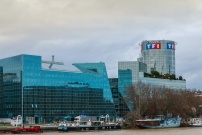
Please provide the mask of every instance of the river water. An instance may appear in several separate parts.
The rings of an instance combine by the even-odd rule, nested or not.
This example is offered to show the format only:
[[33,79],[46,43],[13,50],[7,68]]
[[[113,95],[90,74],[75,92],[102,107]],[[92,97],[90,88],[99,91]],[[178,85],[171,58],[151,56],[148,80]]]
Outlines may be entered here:
[[[194,128],[188,127],[184,128],[175,128],[157,129],[145,129],[127,130],[120,130],[102,131],[90,131],[72,132],[60,132],[56,131],[52,132],[47,132],[36,134],[35,135],[202,135],[202,127],[196,127]],[[13,135],[11,134],[5,133],[7,134],[5,135]],[[34,134],[25,134],[28,135],[32,135]],[[4,133],[0,133],[1,135]]]

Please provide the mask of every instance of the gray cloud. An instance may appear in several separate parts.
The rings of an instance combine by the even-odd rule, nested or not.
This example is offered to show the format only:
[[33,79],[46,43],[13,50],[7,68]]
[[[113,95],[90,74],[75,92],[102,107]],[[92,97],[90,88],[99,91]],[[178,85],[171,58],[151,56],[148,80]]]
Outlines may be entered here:
[[202,73],[200,69],[202,60],[200,56],[202,49],[200,45],[200,37],[202,29],[202,2],[199,0],[172,0],[168,1],[164,0],[104,0],[56,0],[14,0],[0,0],[0,53],[2,58],[20,54],[31,54],[40,55],[46,60],[51,59],[51,55],[54,54],[56,60],[61,61],[68,65],[72,63],[81,62],[97,62],[101,61],[105,62],[108,70],[109,77],[117,77],[117,72],[118,61],[128,60],[136,60],[140,53],[140,49],[138,45],[142,40],[159,39],[167,39],[176,41],[178,43],[176,51],[176,75],[182,75],[187,81],[187,87],[202,89],[200,82],[200,77]]

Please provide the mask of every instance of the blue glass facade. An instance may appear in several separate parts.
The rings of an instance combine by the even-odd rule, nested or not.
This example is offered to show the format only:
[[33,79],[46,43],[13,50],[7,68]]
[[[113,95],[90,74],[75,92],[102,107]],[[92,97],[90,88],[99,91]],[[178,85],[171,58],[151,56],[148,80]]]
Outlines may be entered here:
[[21,110],[22,104],[22,56],[17,56],[15,57],[11,57],[7,59],[4,59],[0,60],[1,74],[1,79],[0,100],[1,98],[0,107],[0,117],[4,118],[16,116],[22,112]]
[[41,56],[27,55],[20,55],[0,60],[0,67],[2,68],[1,77],[0,81],[1,81],[0,89],[1,97],[3,100],[0,105],[2,109],[1,110],[0,117],[11,117],[16,116],[22,113],[22,103],[23,105],[23,113],[24,117],[28,116],[31,117],[38,117],[40,120],[45,118],[47,122],[67,116],[73,117],[81,114],[88,115],[104,115],[108,114],[112,117],[115,113],[112,95],[109,83],[105,65],[104,63],[77,63],[72,65],[78,68],[81,72],[73,72],[53,70],[46,70],[42,69],[42,61]]
[[138,82],[139,80],[139,73],[140,71],[145,72],[146,72],[146,64],[140,62],[132,61],[123,61],[118,63],[118,88],[123,97],[125,97],[124,91],[127,87],[135,82]]
[[[124,98],[120,92],[118,88],[118,80],[120,79],[116,78],[110,78],[109,81],[113,97],[116,111],[116,117],[119,118],[124,118],[127,113],[129,112],[129,110]],[[128,79],[131,77],[131,73],[128,69],[125,73],[124,71],[121,73],[120,74],[124,73],[123,74],[127,73],[126,74],[128,75],[124,76]],[[127,82],[127,84],[131,84],[131,82]]]
[[119,78],[118,81],[118,85],[119,83],[118,87],[119,91],[123,97],[125,97],[124,90],[127,89],[128,86],[132,85],[132,71],[129,69],[125,69],[127,70],[119,70],[118,73]]
[[[126,61],[122,62],[119,62],[118,65],[118,89],[122,97],[125,98],[126,95],[125,95],[124,91],[131,85],[135,82],[138,82],[139,80],[139,73],[140,69],[142,71],[146,71],[146,64],[140,62],[132,61]],[[127,107],[124,107],[128,109],[126,110],[132,110],[131,107],[132,106],[128,103],[127,102]]]

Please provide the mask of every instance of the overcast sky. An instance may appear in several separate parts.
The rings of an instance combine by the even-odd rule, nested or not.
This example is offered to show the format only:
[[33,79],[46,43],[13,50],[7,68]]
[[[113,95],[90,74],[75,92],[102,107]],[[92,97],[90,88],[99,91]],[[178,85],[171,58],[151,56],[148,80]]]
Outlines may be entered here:
[[41,55],[44,60],[51,60],[51,56],[55,54],[55,60],[64,62],[66,66],[73,63],[90,62],[105,62],[108,72],[108,77],[118,77],[118,61],[136,61],[140,53],[139,43],[144,40],[173,40],[177,42],[176,51],[176,76],[182,75],[187,81],[187,88],[191,88],[202,89],[202,47],[201,43],[202,35],[202,0],[0,0],[0,58],[4,58],[21,54]]

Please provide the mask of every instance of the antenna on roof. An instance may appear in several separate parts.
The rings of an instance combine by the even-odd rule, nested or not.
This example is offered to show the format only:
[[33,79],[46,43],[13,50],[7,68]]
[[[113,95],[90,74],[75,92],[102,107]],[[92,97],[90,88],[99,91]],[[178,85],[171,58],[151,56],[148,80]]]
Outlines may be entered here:
[[64,65],[64,63],[62,62],[55,62],[54,59],[54,55],[52,55],[52,61],[46,61],[42,60],[42,63],[50,64],[49,68],[52,69],[50,68],[54,65],[52,64],[59,65]]

